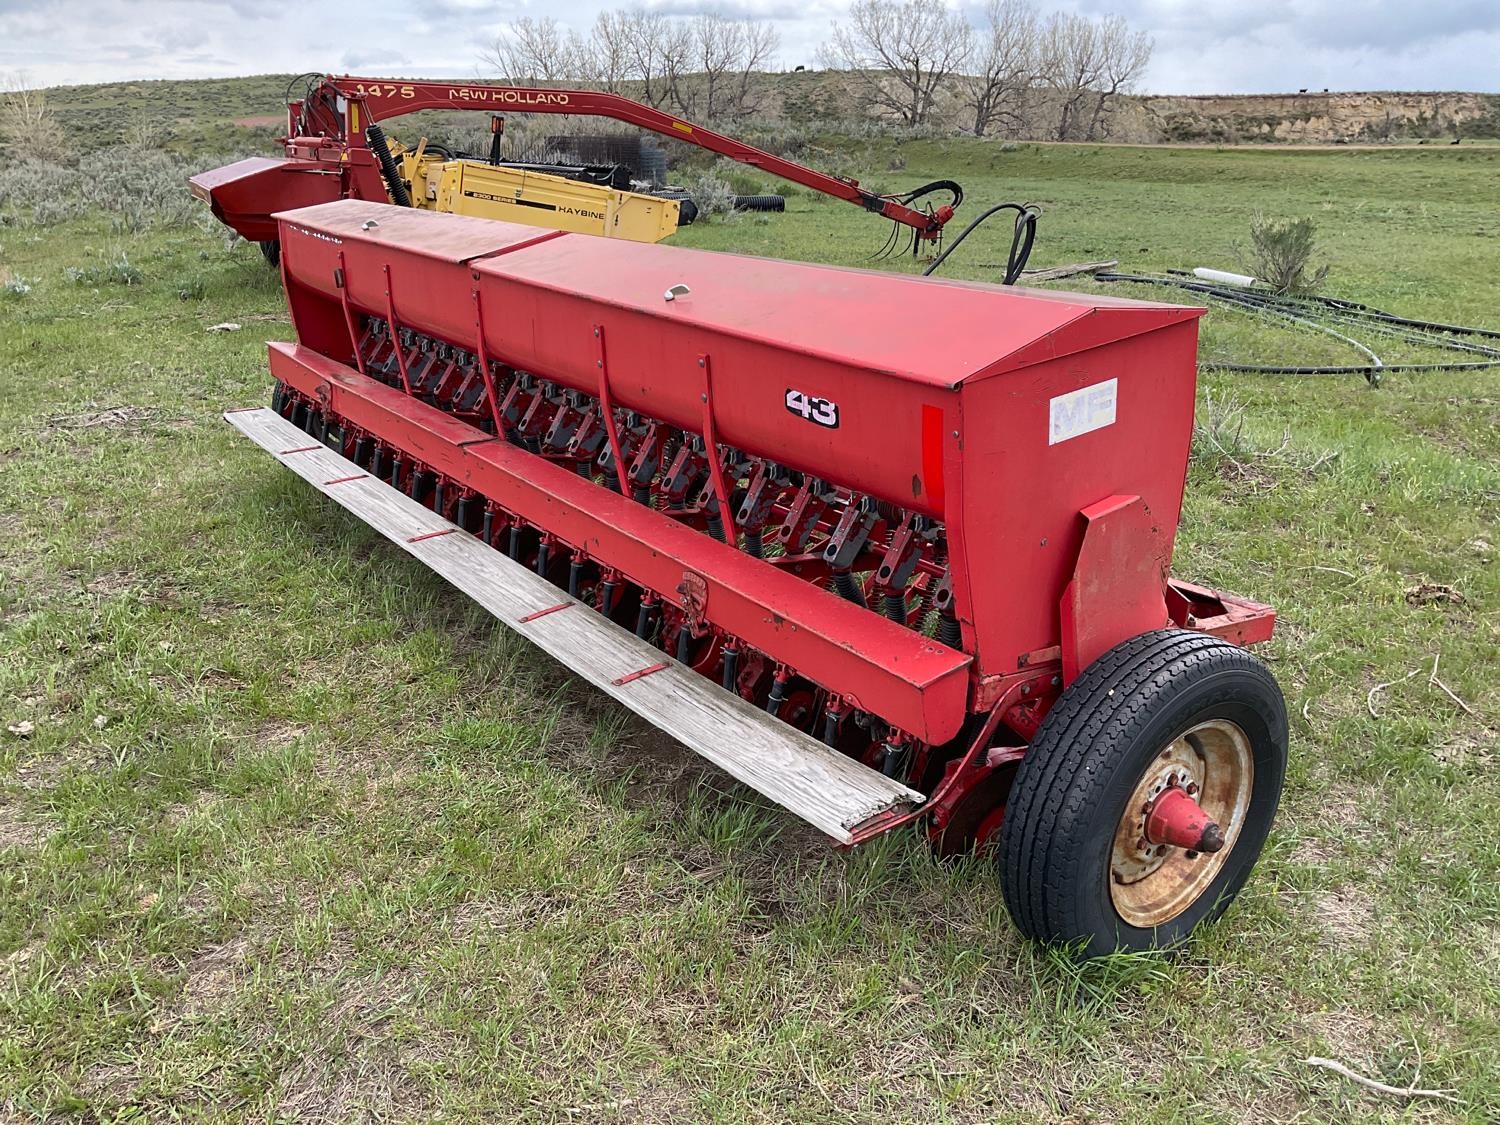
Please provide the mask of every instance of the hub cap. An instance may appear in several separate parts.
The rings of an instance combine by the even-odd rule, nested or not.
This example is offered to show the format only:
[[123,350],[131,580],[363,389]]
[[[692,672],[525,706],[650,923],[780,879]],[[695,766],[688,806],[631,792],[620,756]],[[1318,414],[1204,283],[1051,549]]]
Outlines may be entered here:
[[[1115,910],[1125,922],[1138,928],[1152,928],[1169,922],[1191,906],[1220,873],[1241,831],[1249,805],[1254,769],[1249,739],[1239,726],[1226,720],[1212,720],[1193,727],[1163,748],[1147,766],[1124,809],[1113,840],[1109,891]],[[1192,798],[1223,833],[1223,847],[1209,855],[1151,841],[1146,826],[1155,800],[1174,788]]]

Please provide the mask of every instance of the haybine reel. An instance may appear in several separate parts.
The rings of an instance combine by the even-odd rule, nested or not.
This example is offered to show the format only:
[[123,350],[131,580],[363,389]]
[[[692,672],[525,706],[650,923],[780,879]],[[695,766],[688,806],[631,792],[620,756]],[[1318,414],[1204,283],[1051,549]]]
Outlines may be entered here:
[[1170,945],[1225,908],[1248,876],[1270,828],[1286,766],[1287,720],[1280,691],[1263,665],[1240,646],[1271,636],[1271,608],[1168,577],[1193,425],[1197,309],[869,272],[624,242],[350,200],[278,215],[285,288],[298,342],[270,344],[272,407],[232,411],[225,418],[278,459],[600,689],[846,847],[915,824],[942,853],[993,852],[1010,912],[1026,935],[1098,952]]

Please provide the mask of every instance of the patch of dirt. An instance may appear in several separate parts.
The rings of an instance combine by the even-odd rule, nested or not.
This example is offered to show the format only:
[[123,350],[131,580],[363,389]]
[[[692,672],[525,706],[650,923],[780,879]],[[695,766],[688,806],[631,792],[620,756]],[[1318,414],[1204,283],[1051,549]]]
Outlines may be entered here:
[[250,128],[283,125],[286,119],[283,115],[272,114],[246,116],[234,119],[234,124],[241,127]]
[[1377,1055],[1379,1048],[1376,1021],[1364,1013],[1343,1010],[1318,1013],[1313,1019],[1311,1030],[1316,1037],[1328,1045],[1328,1050],[1322,1053],[1358,1070],[1368,1070],[1370,1063]]
[[1341,949],[1357,949],[1366,945],[1371,935],[1379,926],[1373,899],[1358,887],[1346,885],[1318,898],[1314,906],[1317,923],[1333,945]]
[[287,746],[305,735],[307,731],[307,726],[278,719],[273,719],[261,724],[251,740],[258,749],[265,750]]
[[99,428],[120,429],[136,426],[145,421],[155,417],[158,413],[154,408],[130,405],[123,405],[96,411],[90,411],[74,415],[59,415],[48,419],[46,425],[52,431],[78,430]]
[[64,773],[73,762],[64,756],[33,759],[24,763],[18,763],[13,774],[14,780],[23,788],[29,791],[40,791],[52,789],[59,783]]
[[194,796],[192,800],[170,806],[164,813],[164,822],[174,826],[183,824],[202,816],[210,814],[222,801],[221,795],[211,790],[202,790]]
[[413,1077],[405,1046],[390,1033],[392,1015],[410,1010],[417,986],[407,973],[389,972],[350,978],[340,982],[335,1002],[321,1014],[326,1046],[315,1046],[278,1077],[276,1105],[289,1120],[352,1121],[372,1117],[429,1118],[433,1107],[425,1089]]
[[[246,935],[240,934],[221,944],[203,950],[184,966],[186,974],[182,990],[175,1002],[164,1002],[157,1009],[148,1029],[150,1038],[158,1042],[169,1037],[184,1022],[212,1015],[224,1009],[250,976],[248,961],[251,942]],[[148,1071],[155,1044],[137,1039],[128,1058],[121,1061],[101,1062],[89,1068],[82,1077],[79,1088],[83,1094],[104,1104],[135,1105],[149,1080]]]
[[1345,855],[1339,837],[1347,836],[1358,842],[1367,843],[1374,841],[1379,832],[1363,809],[1374,799],[1369,787],[1339,782],[1328,786],[1321,794],[1308,798],[1304,805],[1309,819],[1305,822],[1299,814],[1288,809],[1287,816],[1302,837],[1291,857],[1293,862],[1324,868]]
[[13,800],[2,800],[0,804],[0,851],[11,849],[35,851],[44,847],[50,835],[49,831],[22,812]]
[[1225,481],[1232,484],[1241,492],[1262,493],[1273,491],[1278,485],[1277,478],[1263,467],[1254,462],[1241,462],[1226,457],[1218,465],[1218,475]]
[[1492,766],[1494,761],[1494,742],[1475,735],[1459,734],[1433,747],[1432,754],[1437,761],[1458,768],[1473,768],[1478,769]]
[[1423,581],[1408,587],[1404,592],[1405,601],[1410,605],[1421,606],[1436,604],[1449,604],[1462,607],[1466,602],[1466,598],[1458,589],[1450,585]]
[[204,693],[234,691],[245,687],[245,682],[221,669],[209,667],[191,675],[153,675],[148,678],[151,685],[180,702],[193,701]]
[[128,571],[108,571],[94,577],[83,584],[84,592],[105,598],[136,594],[145,604],[158,605],[172,605],[180,601],[180,590],[169,581],[154,579]]
[[224,943],[201,952],[188,963],[178,1006],[159,1015],[152,1031],[158,1031],[181,1019],[195,1019],[218,1012],[239,989],[249,973],[247,964],[251,943],[246,935],[240,934]]

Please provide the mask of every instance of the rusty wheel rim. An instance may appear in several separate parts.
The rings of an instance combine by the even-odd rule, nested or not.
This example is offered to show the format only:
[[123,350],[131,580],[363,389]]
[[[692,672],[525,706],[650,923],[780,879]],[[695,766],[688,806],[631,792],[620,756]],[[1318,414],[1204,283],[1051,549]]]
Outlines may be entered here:
[[[1234,848],[1246,818],[1253,784],[1254,766],[1249,738],[1237,724],[1224,720],[1213,720],[1196,725],[1163,747],[1149,762],[1125,807],[1114,834],[1110,875],[1110,896],[1116,912],[1126,923],[1142,929],[1162,926],[1186,911],[1216,879]],[[1146,840],[1145,821],[1152,801],[1173,785],[1184,789],[1223,831],[1224,848],[1212,854],[1196,853]]]

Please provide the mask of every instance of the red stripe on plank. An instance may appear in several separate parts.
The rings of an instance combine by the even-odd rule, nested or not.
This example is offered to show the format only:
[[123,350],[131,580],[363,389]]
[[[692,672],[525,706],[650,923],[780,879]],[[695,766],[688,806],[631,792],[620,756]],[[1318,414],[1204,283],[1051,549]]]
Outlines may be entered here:
[[518,619],[519,623],[524,623],[532,621],[542,617],[568,608],[573,605],[578,604],[573,602],[563,602],[537,611],[526,615]]
[[662,670],[668,667],[668,662],[661,662],[632,672],[613,680],[612,685],[620,686]]
[[447,528],[421,534],[411,537],[406,540],[407,543],[414,543],[437,537],[448,535],[460,529],[457,528]]
[[361,473],[353,475],[337,478],[324,482],[324,487],[368,478],[368,474]]
[[285,455],[306,452],[326,448],[320,444],[306,446],[288,449],[279,451],[278,455]]

